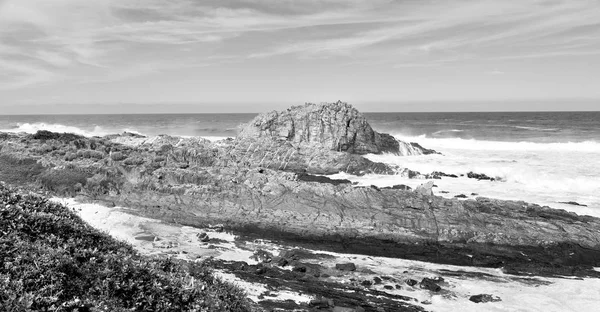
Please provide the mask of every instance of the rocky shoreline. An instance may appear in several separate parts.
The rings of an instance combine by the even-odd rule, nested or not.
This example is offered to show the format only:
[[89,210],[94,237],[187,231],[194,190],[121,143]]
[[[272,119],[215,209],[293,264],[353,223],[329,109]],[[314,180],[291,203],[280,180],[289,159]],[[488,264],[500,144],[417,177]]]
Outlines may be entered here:
[[[259,116],[245,127],[238,138],[214,142],[198,138],[183,138],[166,136],[150,137],[128,134],[92,138],[41,131],[35,134],[0,134],[0,180],[51,195],[75,197],[82,201],[129,207],[130,213],[174,223],[203,228],[211,224],[223,224],[226,230],[240,234],[328,250],[469,266],[500,268],[510,274],[553,276],[599,276],[593,268],[600,265],[600,219],[527,203],[481,198],[462,200],[434,196],[431,190],[433,183],[426,183],[414,190],[395,188],[358,187],[347,182],[320,176],[342,172],[358,175],[372,173],[395,175],[424,180],[433,177],[403,168],[374,162],[362,157],[366,153],[394,153],[400,155],[418,155],[436,152],[408,142],[399,142],[388,135],[375,132],[361,114],[347,104],[339,102],[327,104],[309,104]],[[470,173],[473,179],[490,180],[494,178]],[[440,172],[432,176],[449,178]]]
[[[82,218],[97,228],[131,244],[143,254],[168,256],[204,264],[215,269],[215,275],[245,290],[249,298],[268,311],[452,311],[457,308],[462,311],[471,311],[524,308],[518,296],[551,297],[569,292],[565,287],[578,282],[581,287],[592,290],[600,281],[596,279],[553,278],[507,274],[498,269],[472,268],[382,257],[374,257],[357,254],[329,252],[228,233],[219,224],[205,229],[165,223],[157,220],[130,215],[121,207],[108,208],[100,205],[78,203],[72,200],[57,200],[80,213]],[[569,299],[586,301],[593,306],[593,299],[584,292]]]

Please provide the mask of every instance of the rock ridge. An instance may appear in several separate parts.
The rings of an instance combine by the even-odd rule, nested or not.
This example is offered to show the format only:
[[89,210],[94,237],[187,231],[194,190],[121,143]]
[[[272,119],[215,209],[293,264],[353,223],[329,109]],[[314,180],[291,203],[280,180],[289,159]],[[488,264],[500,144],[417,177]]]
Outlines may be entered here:
[[416,155],[430,153],[434,151],[425,149],[416,144],[400,142],[388,134],[376,132],[370,125],[364,116],[350,104],[339,101],[334,103],[324,103],[318,104],[308,103],[304,105],[292,107],[284,111],[274,111],[259,115],[243,127],[238,136],[239,139],[252,138],[268,138],[288,141],[296,146],[319,145],[329,150],[354,154],[376,154],[387,153],[407,155]]

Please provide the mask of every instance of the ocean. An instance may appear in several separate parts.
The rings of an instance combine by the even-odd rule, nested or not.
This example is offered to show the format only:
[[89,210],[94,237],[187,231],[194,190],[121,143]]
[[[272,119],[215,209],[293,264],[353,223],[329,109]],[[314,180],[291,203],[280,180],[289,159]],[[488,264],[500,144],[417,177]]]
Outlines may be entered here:
[[[394,164],[424,173],[440,171],[450,174],[465,175],[469,172],[482,173],[497,179],[496,181],[479,181],[465,177],[436,179],[434,193],[446,197],[465,195],[469,198],[480,196],[504,199],[521,200],[589,215],[600,217],[600,112],[497,112],[491,113],[365,113],[374,130],[391,134],[401,140],[418,143],[425,147],[438,151],[442,155],[413,156],[366,155],[371,160]],[[151,136],[161,134],[184,136],[201,136],[213,140],[235,136],[241,124],[250,121],[257,114],[169,114],[165,115],[42,115],[0,116],[0,131],[32,133],[42,129],[60,132],[71,132],[87,136],[104,135],[129,131]],[[396,184],[404,184],[414,187],[425,181],[380,175],[353,176],[341,173],[335,177],[348,179],[363,185],[389,186]],[[563,203],[575,202],[584,206]]]

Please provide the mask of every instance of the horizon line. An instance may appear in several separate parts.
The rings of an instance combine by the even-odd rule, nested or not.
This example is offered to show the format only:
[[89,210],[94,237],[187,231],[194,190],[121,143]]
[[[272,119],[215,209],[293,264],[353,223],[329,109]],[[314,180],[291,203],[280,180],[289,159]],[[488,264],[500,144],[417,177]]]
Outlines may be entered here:
[[[114,115],[217,115],[228,114],[233,115],[237,114],[242,115],[256,115],[273,111],[279,111],[277,110],[267,110],[259,112],[194,112],[146,113],[68,113],[41,113],[37,114],[33,113],[15,114],[4,114],[0,113],[0,116],[66,116],[89,115],[107,116]],[[398,111],[358,111],[363,114],[378,114],[401,113],[579,113],[600,112],[600,108],[595,110],[518,110],[502,110],[458,111]]]

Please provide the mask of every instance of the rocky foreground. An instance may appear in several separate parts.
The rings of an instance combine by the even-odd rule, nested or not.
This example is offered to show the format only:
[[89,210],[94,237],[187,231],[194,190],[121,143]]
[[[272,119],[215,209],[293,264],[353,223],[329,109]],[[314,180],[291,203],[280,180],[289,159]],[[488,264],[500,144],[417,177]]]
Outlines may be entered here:
[[600,266],[600,219],[527,203],[481,198],[473,200],[446,199],[432,195],[430,183],[412,191],[399,186],[394,188],[357,187],[345,180],[333,180],[321,175],[345,172],[358,175],[372,173],[401,175],[414,178],[426,178],[421,173],[370,161],[360,155],[368,153],[392,153],[400,155],[421,155],[435,152],[409,142],[399,142],[389,135],[377,133],[359,113],[348,104],[338,102],[330,104],[309,104],[259,116],[243,128],[238,138],[212,142],[199,138],[183,138],[166,136],[150,137],[128,134],[89,138],[41,131],[35,134],[0,134],[0,180],[61,196],[77,197],[82,200],[129,207],[134,214],[195,227],[206,227],[212,224],[223,224],[226,230],[249,236],[288,242],[328,250],[460,265],[501,268],[506,272],[516,274],[598,276],[593,266]]

